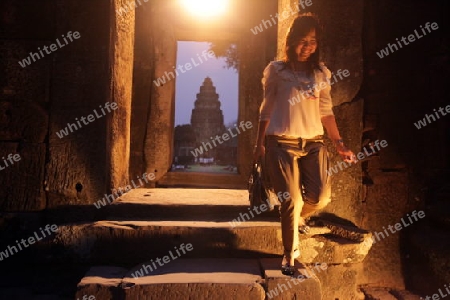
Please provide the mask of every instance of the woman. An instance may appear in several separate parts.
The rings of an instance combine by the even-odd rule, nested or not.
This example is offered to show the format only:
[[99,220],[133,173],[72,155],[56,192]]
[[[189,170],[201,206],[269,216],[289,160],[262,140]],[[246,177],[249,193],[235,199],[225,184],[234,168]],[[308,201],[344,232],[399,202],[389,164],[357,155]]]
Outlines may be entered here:
[[304,218],[325,207],[330,201],[330,181],[326,171],[328,167],[328,156],[323,140],[324,126],[329,137],[333,141],[340,156],[347,162],[356,162],[353,152],[346,148],[338,130],[332,108],[329,80],[331,73],[323,64],[319,63],[319,51],[321,31],[318,21],[315,17],[304,15],[296,18],[291,25],[286,39],[284,60],[271,62],[264,71],[263,85],[264,89],[264,99],[261,105],[257,141],[254,153],[254,160],[265,159],[265,167],[275,192],[289,192],[290,197],[281,203],[280,211],[284,252],[282,267],[283,274],[291,275],[295,272],[294,265],[295,260],[300,254],[298,249],[299,229],[307,229]]

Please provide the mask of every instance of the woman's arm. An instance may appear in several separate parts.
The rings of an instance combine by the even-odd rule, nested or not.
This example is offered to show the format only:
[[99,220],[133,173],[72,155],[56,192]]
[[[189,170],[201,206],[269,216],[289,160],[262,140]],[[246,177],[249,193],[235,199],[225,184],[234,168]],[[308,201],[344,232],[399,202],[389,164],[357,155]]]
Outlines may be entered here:
[[253,154],[253,163],[255,163],[260,159],[264,158],[265,152],[264,142],[266,131],[270,122],[270,118],[273,112],[275,104],[277,92],[277,88],[276,81],[277,77],[275,67],[273,63],[271,63],[264,69],[262,83],[264,91],[264,99],[261,105],[259,113],[259,121],[258,126],[257,139]]
[[357,162],[356,158],[354,154],[351,150],[347,149],[340,135],[336,122],[334,115],[328,115],[321,118],[322,123],[326,130],[328,135],[333,142],[339,154],[345,162]]
[[268,120],[260,120],[258,126],[257,139],[256,144],[254,149],[254,153],[253,162],[256,163],[260,158],[264,157],[265,153],[265,149],[264,144],[265,134],[270,121]]

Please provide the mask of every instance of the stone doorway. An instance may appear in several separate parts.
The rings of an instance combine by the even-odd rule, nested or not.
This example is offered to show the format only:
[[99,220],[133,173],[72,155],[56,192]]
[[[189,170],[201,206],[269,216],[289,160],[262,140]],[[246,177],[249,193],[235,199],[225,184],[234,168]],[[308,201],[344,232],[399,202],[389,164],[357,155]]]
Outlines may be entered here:
[[[179,69],[180,76],[176,77],[175,110],[174,151],[172,165],[170,172],[177,172],[189,175],[193,173],[237,174],[237,138],[242,129],[234,127],[237,121],[238,95],[238,75],[234,65],[221,56],[219,51],[227,51],[234,54],[238,50],[234,43],[222,46],[225,50],[217,50],[218,45],[212,42],[178,41],[177,65]],[[244,130],[248,130],[243,123]]]
[[[177,8],[176,1],[157,1],[148,4],[147,9],[136,9],[135,43],[131,123],[130,164],[130,179],[145,172],[155,174],[155,179],[149,187],[195,187],[218,188],[246,188],[247,180],[251,165],[250,161],[257,125],[257,110],[262,99],[261,80],[262,71],[267,63],[276,56],[276,39],[277,27],[275,26],[258,35],[254,34],[249,30],[277,8],[277,0],[272,0],[269,5],[262,7],[253,1],[242,3],[238,1],[230,1],[233,8],[224,18],[206,24],[199,20],[190,18]],[[177,41],[211,41],[221,43],[235,43],[240,51],[238,55],[239,65],[239,79],[238,122],[249,122],[254,129],[245,131],[237,137],[238,141],[236,173],[231,175],[193,173],[188,175],[170,171],[173,159],[175,95],[175,77],[158,86],[155,81],[173,71],[176,65]]]

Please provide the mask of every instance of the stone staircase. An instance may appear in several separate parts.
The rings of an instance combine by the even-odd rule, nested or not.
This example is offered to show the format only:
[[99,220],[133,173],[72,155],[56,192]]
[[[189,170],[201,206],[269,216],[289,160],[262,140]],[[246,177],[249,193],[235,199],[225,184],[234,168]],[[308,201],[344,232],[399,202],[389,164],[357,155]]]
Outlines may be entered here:
[[316,218],[311,221],[312,229],[308,235],[301,235],[300,250],[301,254],[294,277],[281,275],[280,268],[282,248],[279,218],[276,211],[251,217],[248,208],[247,192],[243,190],[139,189],[131,191],[112,204],[96,210],[94,222],[77,222],[60,225],[58,235],[48,246],[59,251],[52,258],[64,262],[69,261],[92,266],[78,285],[76,298],[93,296],[97,299],[273,299],[365,299],[357,284],[357,275],[363,267],[361,263],[372,246],[371,234],[350,224],[339,224],[334,220]]
[[[71,299],[70,293],[76,294],[75,299],[292,299],[320,300],[387,299],[415,300],[414,296],[405,291],[382,291],[372,288],[358,286],[358,275],[363,273],[363,261],[372,246],[371,234],[346,221],[331,215],[324,215],[310,219],[311,233],[301,236],[300,248],[301,254],[296,266],[298,271],[291,277],[282,275],[280,271],[281,255],[281,230],[277,211],[246,218],[244,214],[248,212],[247,192],[243,190],[155,189],[135,189],[126,194],[112,204],[97,209],[93,206],[81,208],[66,208],[73,214],[50,211],[41,223],[58,224],[59,231],[53,239],[41,243],[28,252],[26,258],[18,256],[23,266],[19,269],[13,260],[3,276],[5,282],[0,283],[0,299]],[[31,279],[26,288],[19,282],[23,276],[24,268],[29,270]]]

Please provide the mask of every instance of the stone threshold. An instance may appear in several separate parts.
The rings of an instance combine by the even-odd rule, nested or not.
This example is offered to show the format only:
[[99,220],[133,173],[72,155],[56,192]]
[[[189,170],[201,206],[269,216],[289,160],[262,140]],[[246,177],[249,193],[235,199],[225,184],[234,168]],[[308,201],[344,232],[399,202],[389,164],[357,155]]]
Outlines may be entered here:
[[142,263],[129,270],[118,267],[107,267],[101,266],[91,268],[84,278],[78,283],[76,298],[80,299],[84,296],[94,295],[98,299],[243,299],[258,299],[262,300],[267,298],[282,299],[291,299],[295,297],[299,299],[321,300],[321,286],[318,278],[310,267],[300,264],[296,265],[297,270],[293,277],[282,275],[279,269],[280,259],[235,259],[231,258],[217,259],[200,259],[180,259],[172,261],[158,269],[136,278],[136,270],[142,269]]

